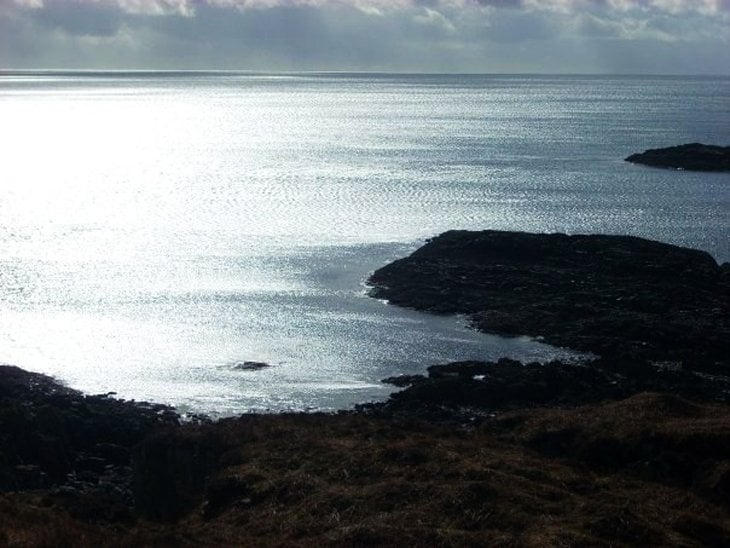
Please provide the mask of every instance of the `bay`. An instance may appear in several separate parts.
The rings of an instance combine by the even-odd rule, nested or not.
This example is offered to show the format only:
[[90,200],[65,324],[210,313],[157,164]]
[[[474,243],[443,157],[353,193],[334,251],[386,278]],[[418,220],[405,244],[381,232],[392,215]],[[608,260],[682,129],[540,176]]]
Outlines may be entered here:
[[[336,409],[387,396],[390,389],[378,381],[393,374],[421,372],[429,364],[460,359],[494,359],[503,356],[543,360],[570,354],[524,338],[504,339],[475,333],[459,318],[437,317],[389,306],[366,296],[365,278],[376,268],[417,248],[427,238],[450,228],[631,234],[707,250],[720,261],[729,261],[730,175],[651,169],[622,162],[632,152],[687,142],[730,144],[730,78],[464,75],[5,72],[0,74],[0,147],[0,361],[55,375],[77,389],[176,404],[181,410],[227,415],[249,410]],[[256,371],[235,370],[241,361],[265,361],[273,366]]]

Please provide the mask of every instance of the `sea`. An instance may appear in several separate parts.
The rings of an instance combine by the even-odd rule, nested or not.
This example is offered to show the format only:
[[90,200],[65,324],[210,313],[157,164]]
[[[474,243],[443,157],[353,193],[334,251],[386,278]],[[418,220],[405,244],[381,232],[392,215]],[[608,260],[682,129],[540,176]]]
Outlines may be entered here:
[[[429,238],[449,229],[628,234],[706,250],[720,262],[730,260],[730,175],[646,168],[624,162],[626,155],[647,149],[691,142],[730,145],[730,78],[716,77],[359,74],[341,73],[270,74],[217,72],[2,72],[0,77],[0,362],[47,374],[88,393],[115,393],[117,397],[171,404],[184,413],[205,413],[215,417],[247,412],[335,410],[387,398],[393,388],[380,382],[384,377],[425,372],[426,366],[455,360],[512,358],[542,362],[576,355],[527,337],[503,338],[474,332],[464,317],[438,316],[400,308],[367,296],[367,277],[376,269],[415,250]],[[247,371],[236,366],[248,361],[265,362],[271,367]]]

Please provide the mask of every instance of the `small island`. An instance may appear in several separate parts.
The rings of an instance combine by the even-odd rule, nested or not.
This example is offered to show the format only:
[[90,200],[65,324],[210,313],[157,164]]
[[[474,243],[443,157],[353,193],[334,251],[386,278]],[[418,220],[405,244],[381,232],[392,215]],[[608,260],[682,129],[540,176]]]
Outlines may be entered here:
[[730,146],[724,146],[707,145],[699,143],[691,143],[682,145],[656,149],[650,149],[640,153],[630,155],[625,161],[654,167],[678,169],[691,171],[724,172],[730,171]]

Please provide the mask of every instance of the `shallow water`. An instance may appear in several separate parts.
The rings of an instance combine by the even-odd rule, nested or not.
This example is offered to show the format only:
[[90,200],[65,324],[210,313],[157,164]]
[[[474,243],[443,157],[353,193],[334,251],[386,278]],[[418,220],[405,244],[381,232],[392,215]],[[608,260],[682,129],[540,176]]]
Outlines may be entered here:
[[[626,233],[704,249],[723,262],[729,260],[730,176],[649,169],[621,161],[630,152],[689,141],[730,144],[730,79],[662,78],[330,75],[89,75],[25,73],[0,75],[0,142],[4,154],[0,170],[0,360],[55,375],[79,389],[172,403],[186,410],[228,414],[250,409],[340,408],[388,394],[379,379],[389,375],[422,371],[426,365],[455,359],[513,357],[542,360],[565,354],[530,340],[489,337],[471,331],[459,320],[399,309],[366,297],[363,283],[370,271],[415,249],[427,237],[451,228]],[[274,364],[260,371],[234,371],[231,366],[247,359]]]

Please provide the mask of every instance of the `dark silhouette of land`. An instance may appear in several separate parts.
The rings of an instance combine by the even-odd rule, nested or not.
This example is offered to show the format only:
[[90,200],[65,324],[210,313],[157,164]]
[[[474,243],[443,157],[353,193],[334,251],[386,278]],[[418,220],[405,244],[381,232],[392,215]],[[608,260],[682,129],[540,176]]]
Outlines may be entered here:
[[730,264],[719,265],[708,253],[629,236],[544,234],[492,231],[451,231],[434,238],[411,255],[381,268],[371,276],[372,295],[398,305],[439,313],[466,313],[477,330],[504,335],[532,335],[555,345],[596,353],[600,356],[675,362],[685,369],[730,373],[727,364],[730,353]]
[[730,147],[717,146],[698,143],[691,143],[682,145],[657,149],[650,149],[643,152],[630,155],[625,160],[632,163],[636,163],[654,167],[680,169],[692,171],[725,172],[730,171]]

